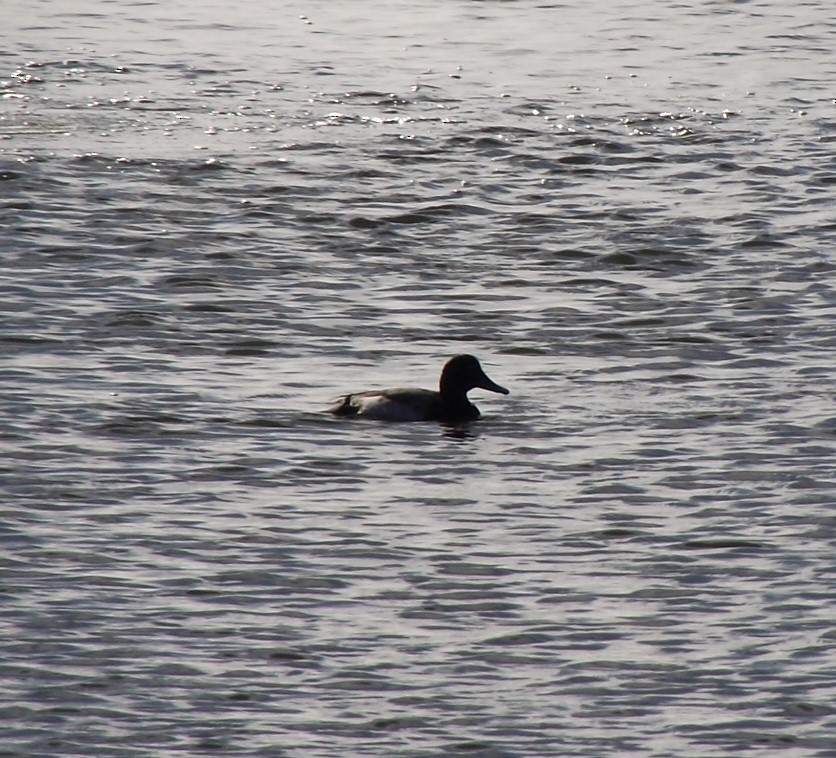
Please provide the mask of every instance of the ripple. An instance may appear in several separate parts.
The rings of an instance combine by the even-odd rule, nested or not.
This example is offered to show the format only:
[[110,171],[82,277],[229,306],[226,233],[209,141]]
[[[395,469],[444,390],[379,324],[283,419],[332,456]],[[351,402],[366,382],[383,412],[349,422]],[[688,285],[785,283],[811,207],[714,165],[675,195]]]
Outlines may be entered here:
[[[150,755],[173,749],[196,755],[555,755],[761,755],[783,747],[822,757],[830,752],[833,688],[826,676],[832,651],[832,314],[830,102],[832,20],[821,2],[790,8],[778,18],[737,5],[722,12],[687,11],[687,39],[665,14],[619,5],[582,13],[507,3],[358,14],[345,2],[280,27],[256,10],[246,25],[197,3],[184,15],[161,6],[147,13],[13,18],[9,32],[30,59],[7,57],[0,135],[4,365],[0,378],[5,410],[2,515],[6,750],[25,755]],[[323,409],[344,387],[434,386],[442,359],[459,351],[477,354],[513,393],[505,399],[473,391],[485,417],[470,426],[360,424],[331,418]],[[793,55],[751,40],[795,41]],[[229,51],[252,50],[243,65]]]

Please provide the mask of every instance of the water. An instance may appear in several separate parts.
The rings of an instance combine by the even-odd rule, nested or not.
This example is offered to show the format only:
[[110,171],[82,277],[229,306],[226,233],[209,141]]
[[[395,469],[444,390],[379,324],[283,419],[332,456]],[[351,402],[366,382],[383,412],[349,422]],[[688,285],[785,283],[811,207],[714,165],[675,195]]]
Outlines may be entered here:
[[[164,4],[13,2],[2,6],[0,137],[3,448],[0,755],[9,756],[627,756],[836,756],[836,603],[833,598],[834,505],[834,95],[836,28],[829,3],[551,4],[532,2],[321,3],[235,8],[193,0]],[[510,397],[473,392],[485,419],[466,429],[335,420],[322,412],[338,393],[380,386],[433,386],[445,358],[474,352]]]

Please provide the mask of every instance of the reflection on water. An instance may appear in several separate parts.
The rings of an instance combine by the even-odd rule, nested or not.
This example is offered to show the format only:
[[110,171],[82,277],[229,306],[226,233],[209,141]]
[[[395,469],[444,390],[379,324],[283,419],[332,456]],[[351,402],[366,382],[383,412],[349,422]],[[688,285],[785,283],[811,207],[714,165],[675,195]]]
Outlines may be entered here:
[[[836,27],[827,6],[543,6],[528,2],[393,6],[313,3],[303,15],[247,8],[230,18],[226,8],[194,3],[119,9],[12,4],[0,92],[0,198],[2,261],[3,518],[4,746],[20,755],[408,755],[412,756],[699,755],[832,755],[833,532],[832,289],[833,82]],[[477,393],[483,420],[461,427],[333,419],[324,410],[345,387],[434,385],[440,362],[463,351],[477,354],[514,394]]]
[[443,426],[443,432],[444,436],[451,439],[460,440],[475,440],[478,436],[478,429],[476,424],[468,424],[466,425],[461,425]]

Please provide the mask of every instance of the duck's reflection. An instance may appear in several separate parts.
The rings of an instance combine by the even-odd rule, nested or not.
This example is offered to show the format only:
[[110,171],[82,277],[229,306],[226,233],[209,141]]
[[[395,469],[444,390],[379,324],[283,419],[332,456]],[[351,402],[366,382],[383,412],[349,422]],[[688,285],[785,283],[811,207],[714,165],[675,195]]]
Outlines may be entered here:
[[443,428],[443,436],[454,439],[461,440],[470,440],[478,438],[478,434],[471,425],[468,424],[464,425],[445,425]]

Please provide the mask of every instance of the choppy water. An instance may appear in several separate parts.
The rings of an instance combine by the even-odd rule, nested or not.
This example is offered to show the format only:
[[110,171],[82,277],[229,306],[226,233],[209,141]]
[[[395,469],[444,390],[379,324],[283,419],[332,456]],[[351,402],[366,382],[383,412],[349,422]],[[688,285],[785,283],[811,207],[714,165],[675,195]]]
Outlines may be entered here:
[[[0,85],[2,487],[0,756],[627,756],[836,756],[836,696],[834,319],[836,22],[829,3],[730,3],[346,2],[235,8],[193,0],[166,4],[4,3]],[[434,386],[442,361],[458,352],[474,352],[511,397],[473,393],[486,417],[466,430],[334,420],[321,412],[338,393],[383,385]]]

